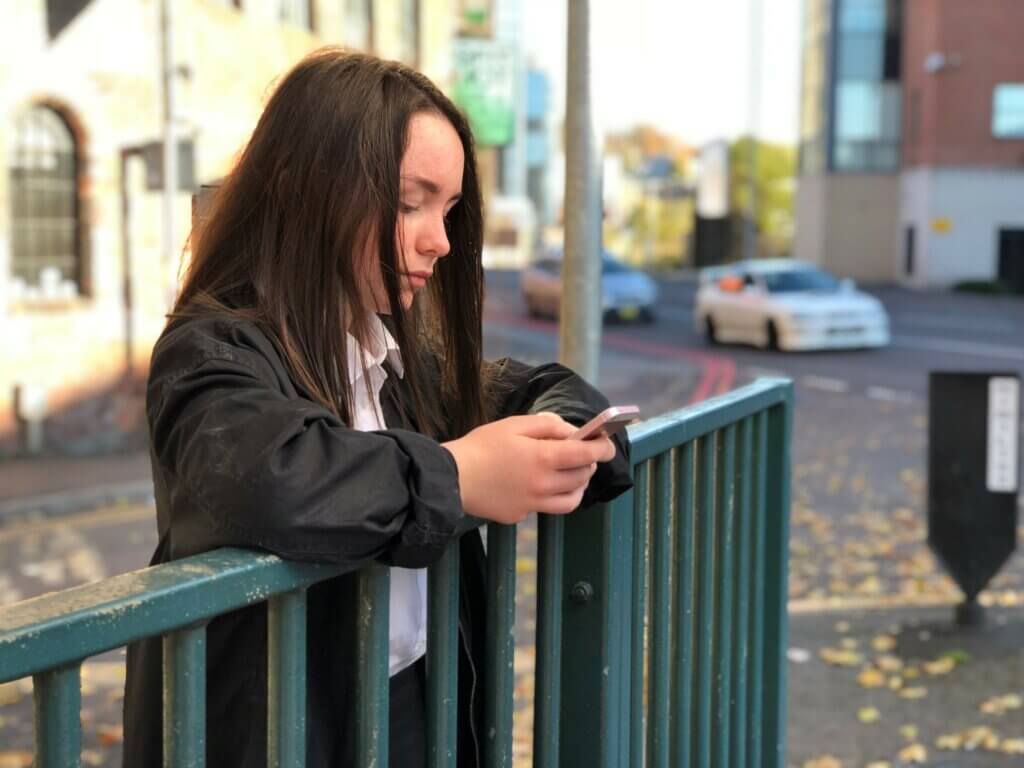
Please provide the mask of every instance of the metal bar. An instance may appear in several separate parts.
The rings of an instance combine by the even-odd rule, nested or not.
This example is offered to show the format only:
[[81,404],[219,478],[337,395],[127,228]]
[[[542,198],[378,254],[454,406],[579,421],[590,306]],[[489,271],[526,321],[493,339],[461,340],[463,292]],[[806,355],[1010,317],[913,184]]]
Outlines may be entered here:
[[80,666],[76,664],[38,673],[33,680],[35,737],[34,767],[39,768],[76,768],[80,767],[81,739],[80,708],[81,704]]
[[304,768],[306,753],[306,674],[307,670],[306,639],[307,634],[306,591],[303,589],[270,598],[268,602],[268,750],[267,760],[269,768]]
[[387,766],[389,757],[389,624],[390,574],[387,566],[373,564],[363,568],[356,577],[357,602],[356,617],[357,664],[356,677],[356,764],[362,766]]
[[631,662],[630,681],[630,756],[629,765],[643,766],[645,732],[644,727],[645,635],[647,595],[646,578],[648,561],[648,527],[647,523],[650,507],[650,461],[636,466],[634,479],[633,502],[634,545],[633,550],[633,586],[630,629]]
[[714,436],[706,435],[698,440],[698,449],[695,564],[696,584],[696,682],[694,708],[696,717],[692,763],[697,768],[711,768],[712,708],[713,619],[714,513],[714,475],[715,469]]
[[696,582],[695,578],[694,535],[695,516],[694,503],[694,470],[695,444],[690,442],[681,447],[677,466],[676,505],[673,526],[675,533],[673,562],[674,568],[673,608],[674,616],[672,662],[672,706],[673,718],[671,760],[672,766],[683,766],[689,763],[692,747],[692,732],[694,716],[693,691],[695,653],[694,636],[694,618]]
[[486,651],[487,663],[485,693],[483,746],[484,764],[488,768],[512,768],[512,745],[514,670],[515,563],[516,533],[515,526],[490,523],[487,530],[488,568]]
[[739,491],[738,512],[735,518],[737,541],[735,561],[733,565],[734,581],[736,585],[733,620],[733,656],[731,730],[730,764],[736,768],[743,768],[746,764],[747,705],[749,637],[750,583],[746,575],[751,561],[750,557],[753,519],[751,512],[751,483],[753,471],[753,421],[749,418],[741,422],[739,430]]
[[565,243],[562,280],[563,284],[560,318],[559,349],[560,360],[588,381],[598,380],[601,330],[600,256],[601,200],[598,179],[597,149],[591,110],[589,0],[572,0],[568,5],[567,34],[566,113]]
[[747,761],[748,768],[761,768],[765,690],[762,676],[765,638],[764,624],[765,562],[766,555],[765,544],[767,524],[766,517],[766,484],[768,449],[767,434],[767,411],[755,416],[753,448],[753,489],[751,563],[748,573],[748,587],[751,598],[750,616],[751,642],[748,682],[749,693],[747,722],[749,727]]
[[[609,760],[616,766],[628,765],[630,745],[630,710],[629,683],[631,651],[631,631],[628,623],[632,596],[632,579],[633,529],[632,522],[627,515],[620,520],[605,516],[605,539],[610,542],[607,574],[603,587],[609,598],[609,623],[607,647],[607,668],[609,672],[609,704],[610,718],[607,725],[609,733]],[[632,495],[626,501],[625,509],[632,509]]]
[[715,583],[714,697],[715,705],[715,722],[713,726],[714,751],[714,765],[729,766],[731,694],[731,659],[733,596],[736,583],[733,576],[734,551],[733,540],[735,509],[735,463],[736,427],[730,424],[718,434],[717,499],[715,521],[715,539],[716,547],[714,573]]
[[563,616],[560,765],[583,765],[592,768],[612,768],[626,764],[629,757],[630,699],[627,679],[630,668],[630,600],[633,593],[630,557],[633,545],[633,494],[631,490],[609,503],[578,511],[566,519],[566,540],[564,550],[565,583],[568,596]]
[[441,559],[428,569],[428,632],[427,655],[427,756],[429,768],[455,768],[457,759],[458,701],[458,643],[460,548],[456,542],[449,545]]
[[564,529],[564,520],[561,516],[541,515],[538,519],[539,534],[538,538],[537,609],[533,760],[535,768],[558,768],[559,744],[559,713],[561,705],[561,661]]
[[670,665],[670,568],[672,503],[675,490],[672,468],[673,454],[668,452],[654,460],[652,499],[651,550],[652,569],[651,578],[651,604],[648,694],[648,738],[647,765],[657,768],[667,768],[669,756],[669,687]]
[[311,564],[284,561],[273,555],[226,548],[155,567],[151,567],[0,608],[0,682],[17,679],[93,656],[145,637],[159,635],[249,605],[264,601],[273,595],[301,588],[354,569],[350,566]]
[[712,433],[722,428],[786,401],[786,394],[792,386],[786,379],[760,379],[753,383],[718,397],[644,421],[627,429],[632,444],[631,461],[637,464],[692,440]]
[[766,538],[765,653],[764,681],[765,689],[765,747],[763,762],[765,768],[780,768],[784,763],[785,752],[786,672],[786,647],[788,639],[787,588],[788,556],[791,408],[792,387],[786,402],[772,409],[768,413],[769,447],[767,474]]
[[205,624],[179,630],[163,637],[163,759],[165,768],[202,768],[205,764],[206,694],[206,633]]

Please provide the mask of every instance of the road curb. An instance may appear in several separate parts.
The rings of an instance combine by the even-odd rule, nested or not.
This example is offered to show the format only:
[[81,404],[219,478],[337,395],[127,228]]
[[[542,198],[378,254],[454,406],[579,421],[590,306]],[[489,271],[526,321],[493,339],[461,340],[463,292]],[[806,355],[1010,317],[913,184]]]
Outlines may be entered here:
[[155,502],[152,480],[141,480],[135,482],[101,485],[88,488],[7,500],[0,502],[0,525],[36,519],[63,516],[101,507],[128,504],[151,504]]

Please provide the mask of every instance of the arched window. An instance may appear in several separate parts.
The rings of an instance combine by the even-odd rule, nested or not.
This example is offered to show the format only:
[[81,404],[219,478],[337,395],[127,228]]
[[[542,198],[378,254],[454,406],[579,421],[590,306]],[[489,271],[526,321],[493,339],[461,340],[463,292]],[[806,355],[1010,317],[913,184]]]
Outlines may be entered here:
[[20,114],[15,121],[9,159],[11,213],[11,260],[13,293],[15,297],[65,298],[79,294],[82,286],[82,264],[79,228],[78,165],[74,135],[66,121],[53,109],[43,106],[33,106]]

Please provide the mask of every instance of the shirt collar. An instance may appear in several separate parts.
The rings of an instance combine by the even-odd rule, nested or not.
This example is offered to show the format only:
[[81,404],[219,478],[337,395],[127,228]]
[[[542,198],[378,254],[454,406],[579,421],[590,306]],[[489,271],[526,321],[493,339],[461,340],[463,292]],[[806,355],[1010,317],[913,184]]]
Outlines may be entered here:
[[[393,372],[401,379],[404,375],[404,368],[398,344],[380,319],[376,314],[370,314],[367,325],[368,335],[367,347],[363,346],[351,333],[347,333],[347,345],[348,367],[352,381],[356,381],[363,376],[364,369],[369,370],[375,367],[381,367],[386,358]],[[359,359],[360,351],[363,359]]]

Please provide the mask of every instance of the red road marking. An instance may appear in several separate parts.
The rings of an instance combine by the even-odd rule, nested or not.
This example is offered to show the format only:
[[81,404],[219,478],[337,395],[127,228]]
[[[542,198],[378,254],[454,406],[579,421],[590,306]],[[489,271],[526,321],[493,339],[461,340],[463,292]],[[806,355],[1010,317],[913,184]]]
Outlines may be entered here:
[[[609,332],[602,335],[602,344],[612,349],[636,352],[654,357],[672,359],[697,365],[701,370],[701,376],[689,402],[696,403],[716,394],[723,394],[731,389],[736,377],[736,366],[733,360],[727,357],[640,339],[614,332]],[[508,312],[485,312],[485,320],[498,323],[543,332],[553,336],[558,328],[550,323],[524,317]]]

